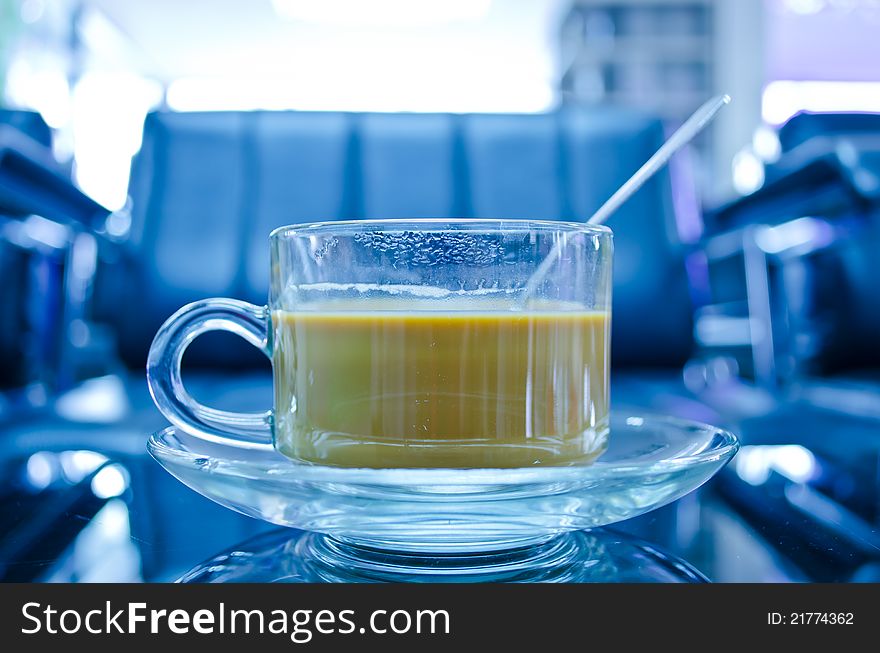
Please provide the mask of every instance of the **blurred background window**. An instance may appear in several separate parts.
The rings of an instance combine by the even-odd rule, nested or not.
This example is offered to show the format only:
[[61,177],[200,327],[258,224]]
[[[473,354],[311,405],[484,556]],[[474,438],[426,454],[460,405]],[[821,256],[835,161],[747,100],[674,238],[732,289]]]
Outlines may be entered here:
[[174,111],[282,109],[339,111],[536,112],[549,110],[558,103],[557,78],[558,24],[568,8],[566,0],[428,0],[417,3],[400,0],[327,0],[319,3],[302,0],[198,0],[182,3],[171,0],[120,3],[109,0],[5,0],[7,71],[5,98],[10,105],[37,110],[59,134],[56,147],[59,157],[75,159],[75,178],[86,192],[112,210],[125,204],[128,161],[139,148],[144,115],[157,106]]
[[112,210],[125,204],[127,162],[139,147],[145,112],[158,107],[175,111],[278,109],[338,111],[542,112],[563,104],[620,104],[653,110],[671,121],[681,120],[708,94],[722,90],[734,95],[737,109],[723,114],[714,129],[698,142],[698,180],[709,201],[752,191],[763,182],[763,165],[780,154],[771,130],[799,111],[873,111],[880,101],[877,30],[880,26],[880,0],[427,0],[417,3],[404,1],[304,0],[114,2],[109,0],[2,0],[2,84],[7,105],[37,110],[57,133],[53,143],[60,160],[75,160],[75,179],[88,194]]

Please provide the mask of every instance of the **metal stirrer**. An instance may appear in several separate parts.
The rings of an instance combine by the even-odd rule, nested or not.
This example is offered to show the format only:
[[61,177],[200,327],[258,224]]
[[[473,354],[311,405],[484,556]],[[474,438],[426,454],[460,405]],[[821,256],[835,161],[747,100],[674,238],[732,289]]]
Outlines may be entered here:
[[[705,127],[731,99],[729,95],[724,94],[712,98],[696,110],[672,135],[586,222],[591,225],[601,225],[649,179],[666,164],[673,155],[702,131]],[[554,263],[561,256],[565,242],[559,239],[554,246],[529,279],[524,288],[520,303],[524,304],[534,293]]]

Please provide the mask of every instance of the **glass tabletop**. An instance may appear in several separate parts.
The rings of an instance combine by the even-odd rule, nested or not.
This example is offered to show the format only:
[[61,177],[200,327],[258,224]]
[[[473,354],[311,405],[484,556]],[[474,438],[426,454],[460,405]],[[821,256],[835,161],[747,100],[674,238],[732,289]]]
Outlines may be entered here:
[[703,583],[709,580],[690,564],[634,537],[607,528],[565,534],[549,540],[542,545],[487,555],[418,557],[410,555],[393,555],[346,544],[328,537],[291,529],[281,528],[249,539],[216,555],[195,566],[180,577],[179,581],[187,583],[262,582],[310,583],[319,582],[505,582],[626,583]]
[[[293,534],[284,530],[258,541],[253,539],[277,528],[221,507],[178,482],[146,453],[147,435],[164,426],[139,378],[119,391],[132,403],[124,418],[108,424],[82,424],[69,415],[4,426],[0,515],[0,581],[173,581],[224,552]],[[634,539],[675,559],[685,560],[713,582],[835,581],[880,580],[876,528],[876,429],[865,423],[861,449],[826,446],[832,425],[803,409],[780,417],[780,424],[798,426],[799,446],[781,438],[784,432],[766,421],[736,425],[745,445],[733,462],[699,490],[667,506],[613,526],[614,537]],[[644,406],[653,398],[655,411],[712,421],[712,417],[688,412],[694,403],[681,403],[671,390],[661,393],[644,373],[635,388],[618,382],[616,396]],[[265,401],[267,382],[239,376],[227,393],[229,409],[248,408]],[[193,379],[193,392],[220,392],[205,380]],[[646,550],[628,546],[611,549],[643,556]],[[79,397],[76,406],[96,405],[89,397]],[[115,387],[95,387],[106,395]],[[655,404],[666,396],[667,404]]]

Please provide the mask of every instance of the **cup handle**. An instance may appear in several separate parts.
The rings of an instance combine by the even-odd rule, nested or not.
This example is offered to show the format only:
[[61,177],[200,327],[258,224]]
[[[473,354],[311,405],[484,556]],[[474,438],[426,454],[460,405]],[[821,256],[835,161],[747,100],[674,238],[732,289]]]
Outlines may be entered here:
[[147,379],[150,392],[161,413],[175,426],[187,433],[217,444],[252,449],[272,449],[272,411],[257,413],[237,413],[207,407],[197,402],[184,387],[181,376],[181,362],[186,349],[197,336],[209,331],[229,331],[240,336],[271,358],[269,309],[233,299],[213,298],[191,303],[180,309],[163,324],[153,340],[147,361]]

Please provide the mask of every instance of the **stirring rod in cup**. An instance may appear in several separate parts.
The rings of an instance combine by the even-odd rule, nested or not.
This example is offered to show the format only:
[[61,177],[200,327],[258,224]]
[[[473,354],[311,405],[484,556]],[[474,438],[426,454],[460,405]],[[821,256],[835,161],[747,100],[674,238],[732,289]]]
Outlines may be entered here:
[[[673,155],[702,131],[705,127],[731,99],[729,95],[723,94],[712,98],[697,109],[649,159],[588,219],[587,224],[594,225],[601,225],[649,179],[666,164]],[[564,241],[558,241],[529,279],[524,289],[523,301],[532,296],[537,287],[541,283],[553,264],[561,254],[564,246]]]
[[730,96],[725,94],[713,98],[706,102],[649,158],[647,162],[614,193],[588,220],[587,224],[598,225],[603,224],[608,218],[613,213],[650,178],[667,163],[675,153],[694,138],[717,114],[720,109],[730,102]]

